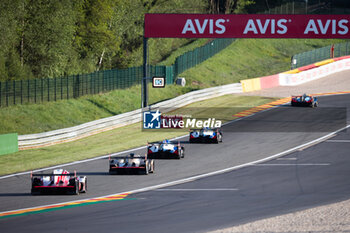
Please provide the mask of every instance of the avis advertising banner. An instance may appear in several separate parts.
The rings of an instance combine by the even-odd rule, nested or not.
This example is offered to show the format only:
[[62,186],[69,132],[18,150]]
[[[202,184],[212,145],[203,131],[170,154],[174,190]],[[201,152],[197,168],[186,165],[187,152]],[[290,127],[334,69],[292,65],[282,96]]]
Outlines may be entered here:
[[146,38],[322,38],[326,39],[337,38],[350,38],[349,27],[350,29],[350,15],[257,15],[246,14],[230,15],[189,14],[188,14],[145,14],[145,25],[144,32]]

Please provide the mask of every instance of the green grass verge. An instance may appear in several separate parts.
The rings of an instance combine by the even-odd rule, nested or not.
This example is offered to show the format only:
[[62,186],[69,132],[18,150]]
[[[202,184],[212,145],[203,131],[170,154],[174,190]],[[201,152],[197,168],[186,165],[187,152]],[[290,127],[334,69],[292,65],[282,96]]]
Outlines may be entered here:
[[[72,142],[36,149],[21,151],[11,154],[0,156],[0,175],[35,169],[94,157],[145,145],[149,141],[157,141],[166,138],[171,138],[186,134],[182,131],[164,132],[154,132],[141,131],[141,123],[137,123],[131,125],[98,134]],[[227,118],[233,119],[232,115],[238,112],[239,110],[246,109],[273,101],[276,99],[263,97],[226,95],[208,100],[199,102],[189,105],[183,108],[200,108],[204,107],[207,109],[206,114],[212,114],[216,107],[230,107],[237,112],[230,112]]]
[[[141,86],[137,85],[127,89],[113,91],[108,93],[82,97],[78,99],[63,100],[55,102],[47,102],[39,104],[18,105],[4,108],[0,108],[0,134],[11,133],[17,133],[20,135],[36,133],[75,126],[87,122],[111,116],[130,111],[140,108],[141,104]],[[176,85],[172,85],[165,88],[152,89],[149,96],[149,103],[155,103],[161,100],[169,99],[185,93],[191,90],[191,87],[182,88]]]

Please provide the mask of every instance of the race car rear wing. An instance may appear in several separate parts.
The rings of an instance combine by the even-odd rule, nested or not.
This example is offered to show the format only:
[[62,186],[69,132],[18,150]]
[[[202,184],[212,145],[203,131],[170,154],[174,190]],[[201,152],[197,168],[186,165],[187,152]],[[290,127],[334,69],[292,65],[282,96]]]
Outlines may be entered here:
[[169,143],[157,142],[148,142],[147,145],[148,147],[152,145],[158,145],[165,144],[176,145],[180,145],[180,141],[170,141]]
[[75,170],[74,173],[62,174],[44,173],[39,173],[33,174],[32,170],[31,173],[31,178],[34,177],[52,176],[68,176],[77,177],[77,174]]
[[[147,142],[147,144],[164,144],[163,141],[155,141],[153,142]],[[171,140],[170,139],[168,144],[178,144],[180,141]]]
[[109,160],[114,159],[142,159],[146,160],[147,159],[147,155],[134,157],[133,158],[129,155],[125,155],[127,156],[109,156]]
[[[189,131],[200,131],[205,129],[201,128],[199,129],[189,129]],[[209,128],[206,130],[211,130],[216,131],[221,129],[219,128]]]

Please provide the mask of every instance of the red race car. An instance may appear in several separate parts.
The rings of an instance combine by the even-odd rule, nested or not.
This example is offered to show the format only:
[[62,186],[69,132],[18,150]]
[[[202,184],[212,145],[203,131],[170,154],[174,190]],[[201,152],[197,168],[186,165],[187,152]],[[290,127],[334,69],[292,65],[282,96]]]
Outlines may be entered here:
[[32,185],[31,192],[32,195],[41,194],[74,194],[85,193],[87,190],[87,180],[86,176],[77,176],[75,171],[73,175],[67,171],[63,169],[56,169],[50,174],[42,174],[44,173],[36,174],[31,173],[31,181]]
[[313,108],[318,106],[318,103],[317,98],[310,95],[303,94],[305,95],[297,96],[292,96],[291,101],[291,106],[300,106],[313,107]]

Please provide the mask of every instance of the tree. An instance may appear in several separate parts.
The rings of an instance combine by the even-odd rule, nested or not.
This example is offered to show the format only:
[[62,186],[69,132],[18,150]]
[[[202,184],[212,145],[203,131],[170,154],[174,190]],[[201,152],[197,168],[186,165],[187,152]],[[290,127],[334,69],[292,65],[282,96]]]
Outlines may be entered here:
[[25,12],[26,0],[4,0],[0,2],[0,35],[1,33],[0,42],[0,80],[4,81],[6,80],[22,78],[26,78],[24,70],[23,62],[20,62],[18,55],[17,50],[20,46],[20,40],[22,20],[21,20],[26,13]]
[[101,69],[106,56],[106,54],[113,54],[120,49],[119,48],[120,41],[116,38],[114,33],[112,30],[112,20],[115,4],[115,0],[87,0],[78,6],[79,16],[77,23],[78,27],[76,33],[75,45],[79,53],[80,59],[85,60],[86,63],[95,70]]
[[255,3],[255,1],[253,0],[208,0],[208,4],[209,12],[213,14],[231,14],[242,13],[246,13],[246,7]]
[[23,50],[24,63],[29,65],[36,77],[54,77],[64,75],[72,55],[71,51],[75,28],[75,14],[73,10],[73,6],[71,0],[29,0],[27,8],[27,16],[23,31],[24,35],[24,52]]

